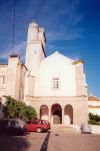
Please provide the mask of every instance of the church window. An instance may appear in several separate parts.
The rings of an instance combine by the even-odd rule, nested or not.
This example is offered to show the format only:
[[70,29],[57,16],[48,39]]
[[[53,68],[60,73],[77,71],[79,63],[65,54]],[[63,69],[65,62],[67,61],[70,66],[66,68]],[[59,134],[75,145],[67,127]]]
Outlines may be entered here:
[[57,77],[55,78],[53,78],[53,88],[55,89],[59,89],[59,78]]

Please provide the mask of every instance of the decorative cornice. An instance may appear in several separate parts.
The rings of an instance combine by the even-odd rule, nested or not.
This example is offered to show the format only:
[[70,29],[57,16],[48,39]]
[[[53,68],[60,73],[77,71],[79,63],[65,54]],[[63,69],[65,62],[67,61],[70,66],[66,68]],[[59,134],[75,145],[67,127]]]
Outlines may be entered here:
[[13,58],[19,58],[20,60],[20,56],[18,55],[11,55],[8,57]]
[[89,108],[96,109],[100,109],[100,106],[98,106],[88,105]]
[[0,66],[8,66],[8,64],[0,64]]
[[47,100],[45,99],[50,100],[50,99],[53,100],[64,100],[68,99],[66,100],[70,99],[68,100],[73,99],[78,99],[83,98],[87,100],[88,102],[88,97],[86,96],[81,95],[83,96],[62,96],[64,97],[60,96],[39,96],[41,97],[37,96],[29,96],[27,95],[24,97],[30,100]]
[[71,64],[75,65],[80,64],[84,64],[85,62],[84,61],[80,59],[80,60],[75,61]]

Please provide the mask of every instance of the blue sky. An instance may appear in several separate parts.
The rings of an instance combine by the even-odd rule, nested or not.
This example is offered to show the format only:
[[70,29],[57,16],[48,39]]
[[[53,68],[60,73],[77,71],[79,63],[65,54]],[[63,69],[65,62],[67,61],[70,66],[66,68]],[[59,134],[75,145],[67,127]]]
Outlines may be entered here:
[[[83,59],[85,62],[84,68],[85,70],[89,92],[98,97],[100,97],[100,41],[100,0],[49,0],[51,1],[45,0],[16,0],[16,7],[15,30],[15,38],[14,53],[21,55],[22,59],[25,57],[25,53],[27,34],[27,30],[29,23],[35,20],[40,26],[45,28],[46,36],[47,40],[46,51],[47,56],[57,50],[61,53],[73,59]],[[7,61],[7,55],[11,54],[12,48],[12,37],[13,15],[13,4],[14,0],[0,0],[0,63],[3,63]]]

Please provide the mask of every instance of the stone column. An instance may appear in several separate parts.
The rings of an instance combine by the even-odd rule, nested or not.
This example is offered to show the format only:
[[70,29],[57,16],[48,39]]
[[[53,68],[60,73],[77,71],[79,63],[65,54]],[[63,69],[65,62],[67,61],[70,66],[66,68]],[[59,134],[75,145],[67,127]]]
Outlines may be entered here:
[[64,107],[62,107],[62,124],[64,124]]
[[37,118],[40,119],[40,109],[38,107],[37,112]]
[[48,120],[51,124],[51,107],[49,107],[48,110]]

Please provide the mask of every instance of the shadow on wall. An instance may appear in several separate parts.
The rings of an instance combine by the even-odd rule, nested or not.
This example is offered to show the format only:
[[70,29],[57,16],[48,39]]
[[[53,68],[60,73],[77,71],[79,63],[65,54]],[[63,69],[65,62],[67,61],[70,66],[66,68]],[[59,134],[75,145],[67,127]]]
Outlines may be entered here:
[[27,141],[23,136],[19,138],[18,136],[4,135],[0,135],[0,151],[24,151],[28,150],[29,146],[30,148],[30,143],[28,142]]

